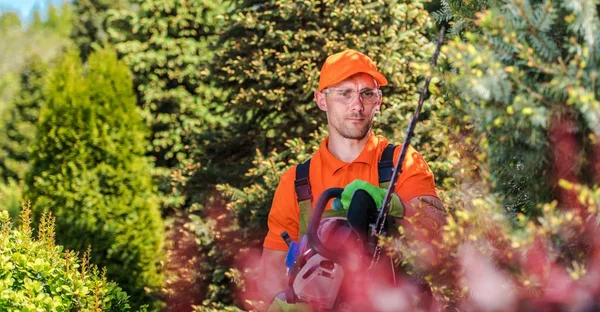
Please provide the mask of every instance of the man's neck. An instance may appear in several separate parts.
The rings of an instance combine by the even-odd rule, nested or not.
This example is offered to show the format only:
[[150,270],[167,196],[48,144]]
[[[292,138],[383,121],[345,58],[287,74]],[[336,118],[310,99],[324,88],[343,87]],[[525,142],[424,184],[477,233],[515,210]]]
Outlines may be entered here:
[[336,135],[331,132],[330,133],[327,146],[328,151],[334,156],[344,162],[349,163],[355,160],[359,156],[369,139],[372,134],[370,131],[362,140],[348,139],[343,137],[338,134]]

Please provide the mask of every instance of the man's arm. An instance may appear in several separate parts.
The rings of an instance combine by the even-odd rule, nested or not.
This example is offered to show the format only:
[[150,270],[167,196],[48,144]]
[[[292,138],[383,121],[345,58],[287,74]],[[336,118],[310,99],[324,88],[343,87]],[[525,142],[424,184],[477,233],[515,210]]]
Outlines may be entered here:
[[[403,218],[394,218],[396,225],[399,225],[412,232],[423,240],[430,241],[439,235],[441,231],[441,227],[446,224],[446,211],[440,199],[434,196],[418,196],[406,202],[403,201],[404,211],[405,209]],[[408,220],[410,217],[411,221]]]
[[274,195],[267,222],[269,230],[265,239],[263,246],[263,252],[261,256],[258,286],[261,294],[260,297],[265,302],[269,303],[277,293],[284,290],[287,285],[287,278],[285,262],[288,246],[282,238],[281,233],[285,231],[289,234],[292,240],[298,240],[299,222],[299,205],[297,201],[294,184],[295,172],[295,167],[291,167],[282,176]]
[[275,250],[266,248],[263,248],[263,251],[260,264],[260,279],[258,282],[261,299],[267,304],[271,302],[271,301],[277,293],[285,289],[287,282],[287,277],[285,263],[285,259],[288,251]]
[[446,222],[446,214],[445,209],[440,199],[434,196],[420,196],[410,199],[407,206],[406,204],[405,218],[415,217],[415,226],[419,226],[420,228],[435,232],[439,232],[441,228]]
[[446,223],[446,211],[441,201],[436,196],[419,196],[412,199],[408,202],[404,202],[405,212],[405,217],[400,219],[396,218],[396,224],[400,225],[404,228],[408,239],[414,242],[419,242],[421,250],[428,250],[421,259],[421,264],[426,267],[433,268],[439,263],[439,257],[437,247],[433,242],[439,239],[442,233],[442,228]]

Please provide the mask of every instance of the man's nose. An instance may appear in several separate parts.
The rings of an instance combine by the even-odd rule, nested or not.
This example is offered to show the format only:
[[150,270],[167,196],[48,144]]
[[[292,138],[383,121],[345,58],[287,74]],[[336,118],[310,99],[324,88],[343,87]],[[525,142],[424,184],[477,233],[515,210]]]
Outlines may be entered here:
[[354,98],[353,98],[349,104],[350,108],[351,109],[349,110],[362,112],[364,110],[364,106],[363,104],[359,93],[357,93]]

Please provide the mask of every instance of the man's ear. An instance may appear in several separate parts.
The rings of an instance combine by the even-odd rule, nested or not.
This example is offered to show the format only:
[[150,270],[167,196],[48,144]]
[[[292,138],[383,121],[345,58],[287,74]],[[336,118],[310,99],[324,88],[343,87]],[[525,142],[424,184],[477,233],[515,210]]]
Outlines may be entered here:
[[327,111],[327,108],[325,98],[325,94],[321,92],[316,91],[314,94],[314,97],[318,107],[323,111]]

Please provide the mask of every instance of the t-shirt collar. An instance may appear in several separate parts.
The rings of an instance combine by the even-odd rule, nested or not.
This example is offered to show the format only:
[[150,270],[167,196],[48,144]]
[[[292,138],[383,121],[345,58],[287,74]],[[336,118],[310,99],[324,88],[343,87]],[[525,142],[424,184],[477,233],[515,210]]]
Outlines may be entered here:
[[[327,166],[333,173],[345,166],[349,164],[337,158],[328,150],[327,145],[330,137],[326,137],[321,143],[320,148],[320,153],[322,158],[324,162]],[[361,152],[358,156],[352,163],[359,163],[372,164],[372,158],[378,145],[379,138],[370,131],[368,141]]]

